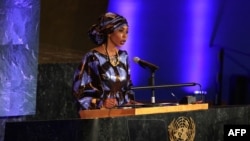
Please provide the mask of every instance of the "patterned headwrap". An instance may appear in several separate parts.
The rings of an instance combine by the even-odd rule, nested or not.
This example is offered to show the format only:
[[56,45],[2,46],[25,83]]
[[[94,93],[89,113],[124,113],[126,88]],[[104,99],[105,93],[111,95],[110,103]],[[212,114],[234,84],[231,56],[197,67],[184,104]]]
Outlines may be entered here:
[[124,25],[128,25],[127,21],[123,16],[113,13],[109,12],[107,13],[106,13],[100,17],[99,16],[98,23],[93,25],[92,25],[88,32],[88,35],[92,42],[93,41],[96,45],[100,45],[106,42],[107,38],[107,34],[111,33],[120,27]]

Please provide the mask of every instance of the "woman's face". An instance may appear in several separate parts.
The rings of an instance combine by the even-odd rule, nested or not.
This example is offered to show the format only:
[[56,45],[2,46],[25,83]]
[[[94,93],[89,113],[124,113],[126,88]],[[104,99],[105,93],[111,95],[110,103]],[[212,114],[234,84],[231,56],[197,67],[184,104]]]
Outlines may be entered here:
[[113,32],[110,34],[109,35],[109,40],[108,38],[109,44],[113,44],[115,46],[119,47],[124,45],[127,39],[128,33],[128,26],[126,25],[123,26],[117,29]]

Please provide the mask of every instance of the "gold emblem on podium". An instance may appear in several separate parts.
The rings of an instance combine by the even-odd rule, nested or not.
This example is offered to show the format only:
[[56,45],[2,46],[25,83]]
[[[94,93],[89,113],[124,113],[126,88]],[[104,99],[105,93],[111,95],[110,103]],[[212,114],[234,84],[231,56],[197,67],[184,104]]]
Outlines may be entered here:
[[194,141],[195,133],[195,125],[193,119],[191,117],[189,118],[182,116],[178,118],[173,120],[168,127],[168,129],[169,137],[170,141]]

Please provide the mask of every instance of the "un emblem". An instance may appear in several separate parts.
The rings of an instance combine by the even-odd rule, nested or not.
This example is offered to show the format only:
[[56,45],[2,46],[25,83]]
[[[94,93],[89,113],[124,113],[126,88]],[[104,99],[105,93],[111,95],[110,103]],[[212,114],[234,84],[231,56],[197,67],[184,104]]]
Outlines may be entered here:
[[175,120],[175,119],[172,121],[168,127],[168,129],[169,137],[170,141],[194,141],[195,133],[195,125],[193,120],[190,116],[190,118],[184,117],[182,116]]

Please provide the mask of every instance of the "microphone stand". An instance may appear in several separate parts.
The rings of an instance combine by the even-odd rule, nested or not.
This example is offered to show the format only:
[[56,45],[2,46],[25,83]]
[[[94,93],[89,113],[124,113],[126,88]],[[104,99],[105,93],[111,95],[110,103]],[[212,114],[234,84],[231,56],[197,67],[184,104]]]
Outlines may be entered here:
[[[150,77],[151,82],[151,86],[154,86],[155,84],[155,72],[159,67],[152,64],[144,61],[143,60],[139,61],[141,60],[137,57],[134,58],[134,59],[137,64],[138,62],[140,66],[144,68],[148,68],[151,72],[151,79]],[[151,101],[151,103],[155,103],[155,90],[156,89],[152,88]]]
[[[151,86],[155,86],[155,71],[152,70],[151,73]],[[151,103],[155,103],[155,90],[156,89],[152,88],[151,101]]]

